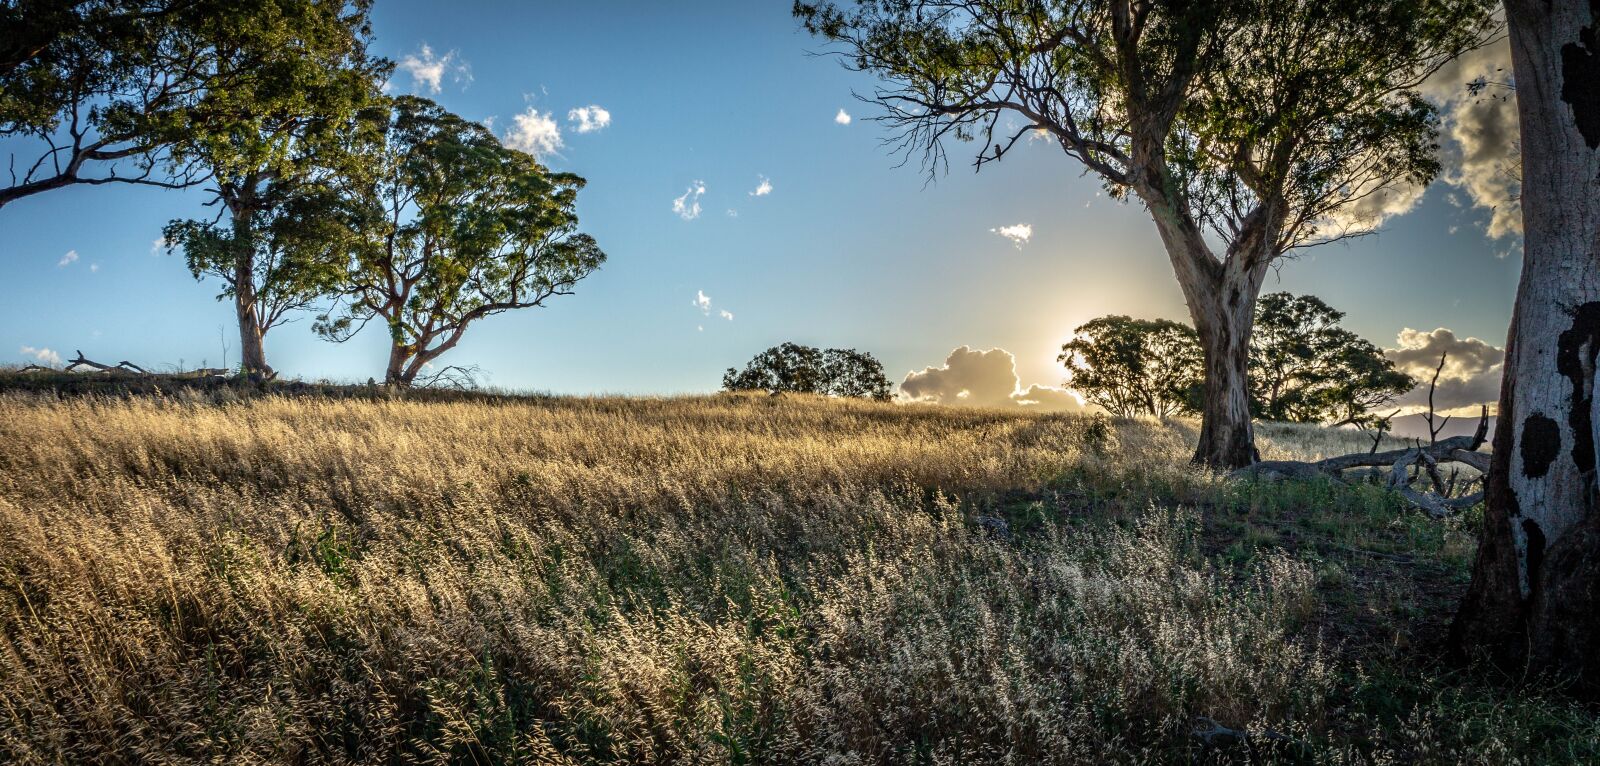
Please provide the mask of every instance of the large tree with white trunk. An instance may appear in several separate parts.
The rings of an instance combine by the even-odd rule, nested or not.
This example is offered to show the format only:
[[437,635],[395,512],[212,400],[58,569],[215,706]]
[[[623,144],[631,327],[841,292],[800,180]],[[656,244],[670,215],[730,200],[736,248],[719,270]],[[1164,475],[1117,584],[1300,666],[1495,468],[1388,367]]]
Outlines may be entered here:
[[1600,692],[1600,518],[1597,506],[1596,363],[1600,350],[1600,0],[1506,0],[1521,131],[1524,262],[1507,347],[1493,459],[1487,483],[1485,529],[1470,590],[1453,629],[1456,646],[1470,653],[1484,652],[1502,663],[1577,681],[1588,694]]
[[903,149],[921,153],[933,169],[945,165],[944,138],[975,141],[977,167],[1000,159],[1026,136],[1046,137],[1083,167],[1099,176],[1114,197],[1136,196],[1154,222],[1184,294],[1205,354],[1205,397],[1196,461],[1221,468],[1251,463],[1254,451],[1246,374],[1255,301],[1268,269],[1292,250],[1368,231],[1396,187],[1426,182],[1439,170],[1434,156],[1435,110],[1416,93],[1416,86],[1451,58],[1482,43],[1493,28],[1488,0],[903,0],[861,0],[852,7],[801,1],[794,8],[808,30],[840,45],[847,65],[879,76],[885,84],[874,94]]

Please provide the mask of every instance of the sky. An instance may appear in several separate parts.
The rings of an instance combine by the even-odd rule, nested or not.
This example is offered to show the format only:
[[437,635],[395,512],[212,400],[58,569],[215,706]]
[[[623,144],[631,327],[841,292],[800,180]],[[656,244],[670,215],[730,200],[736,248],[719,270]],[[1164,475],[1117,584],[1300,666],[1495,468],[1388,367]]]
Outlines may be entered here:
[[[1048,141],[1029,142],[975,174],[968,145],[952,144],[950,172],[932,175],[885,146],[877,108],[857,98],[875,87],[871,76],[846,70],[790,18],[790,2],[421,2],[377,0],[373,13],[374,52],[398,62],[389,89],[431,97],[558,169],[589,179],[577,202],[582,229],[596,237],[609,259],[569,297],[481,321],[438,364],[478,365],[488,386],[568,394],[673,394],[716,390],[723,371],[782,341],[869,351],[924,400],[1068,407],[1057,353],[1077,325],[1105,313],[1187,320],[1182,298],[1147,213],[1138,204],[1109,201],[1096,181]],[[1433,185],[1396,195],[1377,234],[1306,251],[1281,264],[1264,289],[1316,294],[1347,314],[1346,326],[1387,350],[1403,368],[1452,348],[1464,359],[1445,376],[1461,405],[1491,389],[1511,310],[1520,256],[1515,209],[1499,170],[1515,138],[1514,109],[1497,100],[1467,96],[1463,84],[1478,72],[1493,73],[1504,52],[1498,45],[1444,71],[1424,90],[1445,109],[1441,145],[1446,171]],[[48,192],[0,208],[0,363],[50,362],[81,351],[91,359],[192,367],[237,364],[237,329],[216,281],[197,282],[157,241],[167,220],[212,217],[208,193],[106,185]],[[374,329],[338,345],[316,337],[309,317],[268,334],[267,358],[283,377],[356,381],[382,377],[386,336]],[[26,162],[37,145],[0,141],[0,152]]]

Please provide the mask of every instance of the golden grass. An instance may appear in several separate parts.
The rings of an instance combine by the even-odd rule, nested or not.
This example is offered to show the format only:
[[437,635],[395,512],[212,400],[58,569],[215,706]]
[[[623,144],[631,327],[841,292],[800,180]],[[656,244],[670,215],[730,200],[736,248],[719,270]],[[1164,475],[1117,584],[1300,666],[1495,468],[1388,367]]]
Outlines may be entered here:
[[[0,759],[23,763],[137,762],[772,763],[1067,763],[1185,761],[1200,753],[1187,731],[1194,716],[1325,743],[1341,665],[1307,623],[1320,608],[1313,565],[1272,550],[1233,565],[1202,551],[1198,506],[1229,491],[1216,477],[1185,467],[1193,425],[756,396],[667,399],[558,399],[497,404],[369,402],[268,398],[224,405],[182,400],[0,400]],[[1310,458],[1355,448],[1350,434],[1282,427],[1262,429],[1267,456]],[[1334,747],[1318,759],[1361,759]]]

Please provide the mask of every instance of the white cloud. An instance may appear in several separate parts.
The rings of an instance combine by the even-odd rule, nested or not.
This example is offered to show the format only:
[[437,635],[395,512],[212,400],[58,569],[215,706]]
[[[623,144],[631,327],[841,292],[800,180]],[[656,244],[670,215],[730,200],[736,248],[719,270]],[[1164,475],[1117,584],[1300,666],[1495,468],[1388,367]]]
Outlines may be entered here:
[[1465,408],[1475,410],[1479,404],[1493,404],[1498,400],[1504,356],[1504,350],[1477,338],[1458,338],[1454,332],[1446,328],[1424,331],[1405,327],[1397,337],[1398,348],[1384,349],[1385,356],[1399,369],[1417,379],[1421,385],[1397,400],[1396,405],[1405,413],[1426,411],[1428,387],[1442,355],[1448,352],[1434,395],[1436,409],[1442,413]]
[[842,108],[840,108],[834,118],[834,123],[841,125],[849,125],[852,121],[852,116]]
[[1030,241],[1033,232],[1032,225],[1025,223],[1017,224],[990,229],[990,231],[1008,239],[1019,249]]
[[[1441,109],[1440,180],[1465,192],[1473,205],[1490,211],[1487,232],[1493,238],[1521,235],[1519,138],[1515,99],[1508,85],[1511,71],[1509,45],[1504,37],[1492,45],[1471,51],[1447,64],[1421,85],[1418,92]],[[1325,223],[1333,229],[1332,234],[1373,231],[1387,219],[1413,210],[1423,198],[1426,188],[1405,180],[1387,186],[1350,189],[1349,194],[1360,199],[1338,210]],[[1467,85],[1481,77],[1487,85],[1475,95]],[[1453,192],[1446,196],[1451,205],[1461,206],[1460,200]]]
[[740,215],[736,209],[728,208],[725,212],[726,215],[731,218],[736,218]]
[[749,193],[749,196],[759,197],[768,195],[772,192],[773,187],[769,179],[764,176],[757,176],[760,180],[758,185],[753,191]]
[[[1493,238],[1521,235],[1522,227],[1520,204],[1520,137],[1515,96],[1509,86],[1512,70],[1508,40],[1503,37],[1492,45],[1466,53],[1448,64],[1422,85],[1421,92],[1442,108],[1441,160],[1444,168],[1440,179],[1464,191],[1473,205],[1491,211],[1486,232]],[[1476,94],[1470,92],[1468,84],[1482,77],[1485,86]]]
[[58,268],[63,268],[79,260],[79,254],[74,250],[70,250],[61,257],[57,264]]
[[154,256],[159,254],[170,245],[164,237],[159,237],[151,241],[150,255]]
[[95,263],[90,265],[89,269],[91,273],[97,273],[100,268],[99,264]]
[[441,92],[443,80],[448,73],[455,82],[471,82],[470,68],[453,49],[442,56],[436,56],[430,47],[425,42],[418,53],[405,55],[397,64],[398,68],[411,74],[413,88],[419,88],[430,94],[437,94]]
[[63,362],[61,356],[56,352],[48,348],[37,348],[30,346],[24,345],[20,347],[20,353],[25,356],[31,357],[40,363],[51,366],[60,366]]
[[701,310],[703,314],[709,315],[712,302],[710,297],[704,294],[703,290],[697,290],[697,295],[692,304],[697,308]]
[[719,310],[719,315],[724,319],[731,321],[734,319],[733,313],[724,309],[725,310]]
[[672,211],[685,220],[693,220],[699,217],[702,210],[699,199],[706,193],[706,187],[703,181],[696,181],[688,188],[684,194],[673,200]]
[[611,121],[611,115],[609,111],[597,105],[591,105],[573,109],[568,112],[568,122],[574,124],[577,133],[584,134],[600,130],[608,126]]
[[514,125],[506,135],[506,145],[514,149],[525,152],[541,159],[556,152],[564,146],[559,127],[552,117],[529,106],[527,110],[513,118]]
[[1018,407],[1038,411],[1079,411],[1084,409],[1081,399],[1074,393],[1063,389],[1037,385],[1022,389],[1015,371],[1015,358],[1010,352],[1000,348],[976,350],[965,345],[952,350],[942,367],[928,367],[921,371],[909,373],[900,385],[900,392],[911,401],[958,406],[981,407]]

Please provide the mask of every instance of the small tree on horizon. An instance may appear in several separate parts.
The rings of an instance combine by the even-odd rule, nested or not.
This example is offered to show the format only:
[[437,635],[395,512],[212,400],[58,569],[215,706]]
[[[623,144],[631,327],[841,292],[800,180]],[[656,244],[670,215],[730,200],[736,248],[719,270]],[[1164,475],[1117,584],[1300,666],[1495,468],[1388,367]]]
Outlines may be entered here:
[[872,354],[851,349],[820,349],[788,342],[757,354],[742,370],[728,368],[723,377],[724,391],[764,390],[773,393],[804,393],[887,401],[891,398],[891,385],[884,373],[882,365]]
[[1284,291],[1263,295],[1258,303],[1250,354],[1250,386],[1253,410],[1261,419],[1340,426],[1367,422],[1370,411],[1417,387],[1418,380],[1396,369],[1375,345],[1339,325],[1345,315],[1313,295],[1296,296]]

